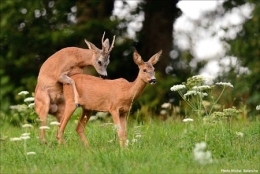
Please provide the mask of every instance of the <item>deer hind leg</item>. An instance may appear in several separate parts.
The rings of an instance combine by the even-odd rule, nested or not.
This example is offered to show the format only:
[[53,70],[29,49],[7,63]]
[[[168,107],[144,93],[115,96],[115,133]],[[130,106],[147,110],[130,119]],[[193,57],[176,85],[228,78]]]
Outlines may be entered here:
[[91,115],[92,111],[88,110],[86,110],[82,108],[82,112],[81,117],[78,123],[76,130],[79,135],[85,146],[89,148],[89,145],[84,133],[84,130],[87,123]]
[[[48,94],[47,91],[36,91],[35,96],[35,110],[38,115],[41,122],[41,126],[46,126],[47,124],[47,120],[49,109],[50,103],[50,99]],[[46,143],[45,135],[45,131],[46,130],[42,129],[40,131],[40,138],[43,143]]]
[[72,85],[74,96],[74,100],[76,107],[79,107],[80,105],[78,101],[79,100],[79,96],[76,88],[75,81],[72,79],[67,75],[69,73],[67,72],[63,73],[62,73],[59,78],[59,82],[63,83],[64,84],[68,84]]
[[73,103],[72,99],[68,98],[67,100],[66,98],[66,104],[64,112],[58,129],[57,136],[58,141],[60,144],[65,143],[64,139],[63,137],[65,128],[68,122],[68,121],[73,113],[75,111],[76,107]]

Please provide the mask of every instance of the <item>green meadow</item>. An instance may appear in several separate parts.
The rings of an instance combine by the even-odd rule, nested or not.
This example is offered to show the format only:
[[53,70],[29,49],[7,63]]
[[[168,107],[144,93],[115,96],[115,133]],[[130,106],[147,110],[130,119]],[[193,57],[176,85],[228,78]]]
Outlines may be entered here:
[[[109,118],[102,122],[100,121],[89,122],[85,130],[91,149],[85,148],[75,130],[76,124],[72,118],[69,123],[65,132],[66,145],[59,145],[56,140],[55,135],[58,127],[54,125],[48,125],[50,129],[46,130],[48,144],[41,144],[39,138],[39,124],[33,124],[31,128],[15,127],[7,123],[1,124],[1,146],[0,151],[1,163],[0,174],[11,173],[99,173],[202,173],[223,173],[227,172],[238,173],[259,173],[260,150],[259,146],[260,142],[259,129],[260,125],[259,121],[250,122],[245,120],[243,121],[233,121],[231,125],[227,122],[220,122],[216,124],[204,124],[201,119],[194,119],[194,121],[183,122],[182,120],[170,118],[163,122],[158,120],[153,119],[143,124],[139,124],[135,121],[128,121],[128,146],[125,148],[120,148],[114,127]],[[199,155],[194,148],[202,143],[207,146],[201,149]],[[16,140],[15,137],[28,137]],[[49,124],[53,119],[53,117],[49,117]]]
[[[185,83],[173,86],[170,90],[179,94],[187,105],[183,107],[174,106],[170,103],[164,103],[161,107],[160,117],[146,110],[149,105],[143,105],[140,111],[135,113],[130,110],[127,120],[127,128],[128,138],[126,147],[120,147],[117,133],[118,125],[114,125],[110,116],[104,113],[98,112],[92,116],[85,129],[85,134],[91,147],[86,149],[75,130],[81,109],[76,110],[66,127],[64,137],[67,144],[57,144],[56,134],[59,123],[51,116],[47,117],[48,126],[42,127],[34,111],[34,97],[25,97],[29,92],[23,91],[18,94],[25,98],[23,104],[10,106],[11,114],[1,114],[0,150],[1,174],[30,173],[111,173],[191,173],[259,173],[260,149],[260,124],[259,115],[255,115],[253,120],[243,116],[249,110],[242,110],[234,107],[226,108],[219,104],[220,98],[227,96],[226,89],[233,88],[233,84],[220,82],[210,86],[204,84],[204,79],[200,76],[194,76]],[[39,138],[39,131],[44,128],[46,132],[47,144],[42,144]],[[260,105],[257,105],[256,112],[260,111]],[[185,112],[185,116],[182,115],[181,110]]]

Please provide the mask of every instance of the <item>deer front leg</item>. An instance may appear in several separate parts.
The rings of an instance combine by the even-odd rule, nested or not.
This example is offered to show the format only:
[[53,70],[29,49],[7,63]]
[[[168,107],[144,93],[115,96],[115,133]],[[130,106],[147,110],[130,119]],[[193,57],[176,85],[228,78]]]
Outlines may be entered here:
[[125,114],[119,114],[119,112],[111,112],[114,124],[115,128],[116,126],[118,136],[119,138],[120,145],[121,147],[125,147],[126,145],[126,119]]
[[82,109],[82,112],[81,117],[78,123],[76,130],[79,135],[85,146],[89,148],[89,145],[84,133],[84,130],[87,123],[91,115],[92,111],[88,110]]
[[64,84],[68,84],[72,85],[74,96],[74,100],[76,107],[79,107],[80,105],[78,101],[79,100],[79,96],[76,88],[75,81],[68,76],[68,72],[64,72],[66,73],[62,73],[59,78],[59,82],[63,83]]
[[127,126],[126,123],[127,125],[126,120],[126,114],[122,114],[122,115],[120,114],[119,120],[120,118],[121,131],[120,129],[118,133],[120,140],[120,146],[124,147],[128,144],[126,144],[127,139],[126,126]]

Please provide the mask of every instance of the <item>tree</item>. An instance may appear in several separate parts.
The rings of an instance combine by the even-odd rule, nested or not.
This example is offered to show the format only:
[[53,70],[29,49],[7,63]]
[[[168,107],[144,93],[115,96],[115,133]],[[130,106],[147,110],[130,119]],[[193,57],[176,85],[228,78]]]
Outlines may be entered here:
[[242,72],[241,71],[239,76],[237,70],[231,69],[230,73],[222,76],[222,78],[229,79],[234,85],[236,87],[233,93],[233,97],[237,100],[234,101],[238,104],[242,103],[243,105],[247,104],[247,109],[249,109],[251,114],[256,112],[255,107],[259,105],[260,97],[260,68],[259,70],[260,64],[260,50],[259,52],[260,44],[260,2],[257,0],[251,0],[247,2],[243,1],[236,1],[230,0],[226,2],[225,1],[224,6],[228,12],[239,5],[243,5],[247,3],[253,6],[252,18],[248,20],[244,23],[243,28],[238,34],[235,39],[226,40],[231,46],[228,54],[236,56],[238,59],[238,63],[239,65],[248,69],[248,71]]

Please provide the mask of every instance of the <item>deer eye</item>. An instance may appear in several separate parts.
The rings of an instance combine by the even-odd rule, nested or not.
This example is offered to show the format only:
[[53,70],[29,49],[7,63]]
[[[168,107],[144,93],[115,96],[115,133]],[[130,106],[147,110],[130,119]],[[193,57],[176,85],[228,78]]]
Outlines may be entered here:
[[98,63],[101,67],[102,63],[100,60],[99,61],[98,59]]
[[146,68],[145,70],[144,68],[143,72],[147,72]]

